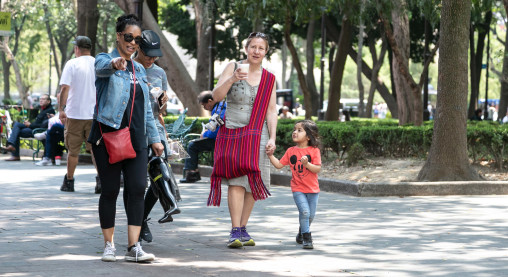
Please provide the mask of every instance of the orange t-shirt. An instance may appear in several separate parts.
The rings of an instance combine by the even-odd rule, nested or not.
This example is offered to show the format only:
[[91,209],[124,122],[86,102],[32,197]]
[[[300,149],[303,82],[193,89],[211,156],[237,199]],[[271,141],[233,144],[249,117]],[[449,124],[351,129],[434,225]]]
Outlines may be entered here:
[[312,193],[316,193],[320,192],[318,180],[318,175],[305,168],[301,162],[301,158],[306,155],[309,157],[309,163],[312,163],[314,165],[321,165],[321,159],[320,152],[319,148],[315,147],[311,147],[301,148],[295,146],[288,149],[280,161],[281,164],[290,166],[292,172],[291,189],[293,192]]

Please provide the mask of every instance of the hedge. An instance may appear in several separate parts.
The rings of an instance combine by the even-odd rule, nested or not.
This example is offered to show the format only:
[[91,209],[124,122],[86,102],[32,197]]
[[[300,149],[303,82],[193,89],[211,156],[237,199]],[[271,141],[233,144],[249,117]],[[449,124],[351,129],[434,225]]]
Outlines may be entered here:
[[[356,119],[348,122],[317,121],[323,151],[333,151],[340,157],[344,157],[353,144],[360,143],[367,154],[380,157],[395,157],[399,158],[412,157],[425,158],[430,148],[433,131],[433,121],[425,122],[423,126],[398,126],[397,120]],[[508,149],[504,149],[508,142],[508,124],[504,125],[492,121],[478,122],[468,121],[467,132],[468,154],[473,161],[486,160],[495,161],[500,168],[503,164],[504,160],[508,160]],[[285,119],[278,121],[277,130],[277,145],[276,156],[282,156],[287,148],[294,146],[291,136],[296,120]],[[201,132],[201,122],[207,123],[209,118],[199,118],[196,125],[191,132]],[[165,118],[165,122],[170,123],[177,119],[177,116],[170,116]],[[187,117],[185,121],[186,125],[191,123],[194,118]]]

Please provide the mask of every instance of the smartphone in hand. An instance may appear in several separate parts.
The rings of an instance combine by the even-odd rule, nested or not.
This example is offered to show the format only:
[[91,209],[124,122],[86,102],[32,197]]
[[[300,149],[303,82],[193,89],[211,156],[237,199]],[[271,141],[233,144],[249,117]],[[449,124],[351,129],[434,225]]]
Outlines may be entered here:
[[165,103],[163,101],[164,93],[161,93],[157,99],[158,100],[159,110],[163,110],[162,109]]

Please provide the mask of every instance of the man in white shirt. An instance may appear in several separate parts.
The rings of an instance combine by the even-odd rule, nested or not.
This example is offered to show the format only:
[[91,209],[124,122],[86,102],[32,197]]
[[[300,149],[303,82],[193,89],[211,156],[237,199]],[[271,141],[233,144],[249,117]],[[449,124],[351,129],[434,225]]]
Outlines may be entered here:
[[[87,141],[90,132],[93,119],[93,114],[96,102],[95,75],[95,58],[90,55],[90,51],[92,47],[91,40],[85,36],[77,36],[73,42],[74,46],[74,51],[76,58],[68,61],[63,70],[60,83],[61,87],[59,102],[59,117],[65,127],[64,135],[65,145],[68,151],[67,166],[67,173],[64,178],[60,191],[74,192],[74,174],[78,161],[78,155],[80,154],[82,143],[85,142],[87,151],[91,151],[91,146]],[[96,193],[100,193],[100,188],[96,185]]]

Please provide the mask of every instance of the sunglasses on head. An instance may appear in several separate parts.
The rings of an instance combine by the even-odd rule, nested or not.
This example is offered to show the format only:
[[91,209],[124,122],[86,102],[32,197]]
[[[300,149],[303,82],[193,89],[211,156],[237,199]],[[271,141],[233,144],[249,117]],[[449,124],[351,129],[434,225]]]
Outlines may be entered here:
[[257,37],[260,38],[267,39],[267,35],[263,33],[259,32],[253,32],[249,34],[248,38],[253,38]]
[[142,37],[140,36],[134,37],[132,34],[128,33],[120,33],[118,34],[123,34],[123,39],[127,42],[129,43],[133,41],[134,40],[136,44],[138,44],[139,45],[142,41]]

